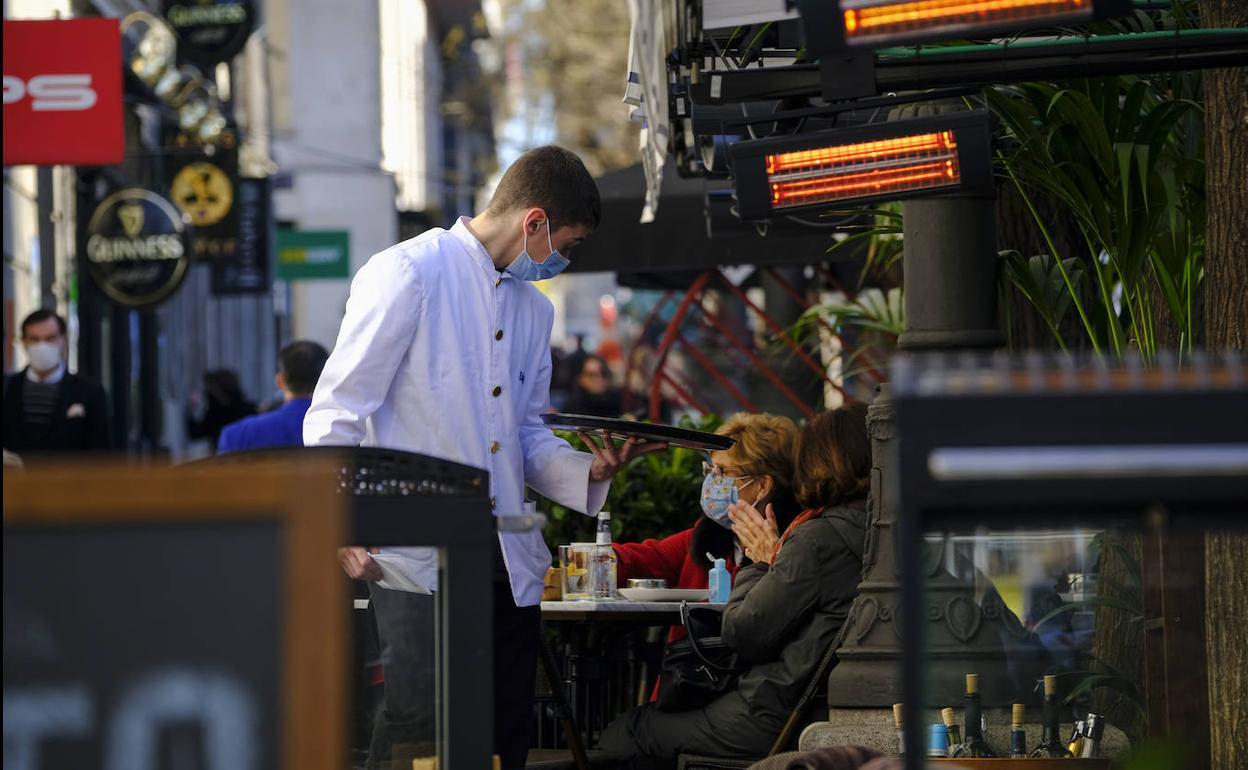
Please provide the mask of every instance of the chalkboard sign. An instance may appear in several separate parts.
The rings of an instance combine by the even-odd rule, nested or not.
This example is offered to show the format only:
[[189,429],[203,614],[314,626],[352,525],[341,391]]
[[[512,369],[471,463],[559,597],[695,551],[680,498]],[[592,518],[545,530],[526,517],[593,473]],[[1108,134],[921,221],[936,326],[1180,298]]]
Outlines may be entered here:
[[345,587],[333,554],[345,531],[333,464],[314,462],[307,466],[170,470],[76,467],[4,472],[3,590],[5,770],[160,770],[190,767],[203,770],[340,769],[346,766]]

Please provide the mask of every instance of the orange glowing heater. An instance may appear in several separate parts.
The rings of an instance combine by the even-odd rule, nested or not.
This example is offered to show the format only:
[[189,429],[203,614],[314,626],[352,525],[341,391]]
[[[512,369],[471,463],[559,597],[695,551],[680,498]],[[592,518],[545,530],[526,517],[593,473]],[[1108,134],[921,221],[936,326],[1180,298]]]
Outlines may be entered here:
[[1094,14],[1094,0],[840,0],[845,42],[850,45],[877,45],[921,39],[936,39],[986,33],[990,31],[1040,26],[1092,19]]
[[732,164],[737,216],[746,221],[880,200],[895,200],[953,193],[973,195],[991,195],[993,187],[991,161],[991,116],[982,109],[736,142],[728,149]]
[[958,185],[961,180],[957,142],[954,132],[946,130],[850,144],[766,155],[765,166],[773,210],[847,199],[878,196]]

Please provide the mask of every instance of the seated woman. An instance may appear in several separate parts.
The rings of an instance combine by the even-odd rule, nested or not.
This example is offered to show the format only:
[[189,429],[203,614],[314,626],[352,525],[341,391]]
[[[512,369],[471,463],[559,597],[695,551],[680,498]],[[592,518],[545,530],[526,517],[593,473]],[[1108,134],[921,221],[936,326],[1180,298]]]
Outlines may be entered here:
[[[715,432],[737,441],[730,449],[711,453],[702,488],[702,513],[690,528],[662,539],[649,539],[639,543],[616,543],[618,584],[625,587],[629,578],[660,578],[666,580],[669,588],[700,589],[708,587],[708,572],[712,565],[706,555],[725,559],[726,568],[734,576],[745,554],[732,531],[727,509],[737,500],[745,501],[759,510],[770,505],[780,525],[785,526],[802,511],[792,492],[793,452],[798,430],[790,419],[781,416],[741,413],[730,418]],[[682,627],[674,626],[668,639],[675,641],[686,635]]]
[[752,563],[740,568],[723,618],[722,635],[746,666],[734,690],[700,709],[678,713],[661,712],[652,704],[644,705],[615,720],[603,732],[601,748],[630,756],[634,768],[672,768],[681,753],[728,757],[762,757],[768,752],[824,654],[835,640],[855,595],[861,572],[871,460],[863,404],[850,404],[817,416],[800,432],[795,449],[795,492],[805,511],[787,525],[779,525],[773,505],[763,514],[744,500],[729,507],[734,532]]

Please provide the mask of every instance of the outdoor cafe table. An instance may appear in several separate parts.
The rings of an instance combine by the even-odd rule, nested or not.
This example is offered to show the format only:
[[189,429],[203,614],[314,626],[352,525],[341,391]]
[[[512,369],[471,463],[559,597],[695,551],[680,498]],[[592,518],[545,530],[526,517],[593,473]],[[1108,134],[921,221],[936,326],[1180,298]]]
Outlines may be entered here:
[[[585,659],[589,630],[602,625],[628,625],[640,627],[676,625],[680,623],[680,602],[642,602],[626,600],[584,601],[545,601],[540,604],[543,623],[560,623],[567,632],[561,635],[567,646],[567,660],[563,676],[553,669],[553,657],[543,661],[554,690],[556,681],[562,679],[567,703],[575,722],[575,729],[582,735],[585,745],[593,745],[595,734],[613,714],[594,714],[594,699],[587,696],[594,685],[593,677],[585,682],[581,662]],[[547,643],[543,633],[543,646]],[[548,647],[543,654],[549,654]]]
[[637,625],[674,625],[680,623],[679,602],[643,602],[623,600],[600,601],[584,600],[580,601],[542,601],[541,606],[542,620],[548,622],[588,621],[598,623],[625,622]]

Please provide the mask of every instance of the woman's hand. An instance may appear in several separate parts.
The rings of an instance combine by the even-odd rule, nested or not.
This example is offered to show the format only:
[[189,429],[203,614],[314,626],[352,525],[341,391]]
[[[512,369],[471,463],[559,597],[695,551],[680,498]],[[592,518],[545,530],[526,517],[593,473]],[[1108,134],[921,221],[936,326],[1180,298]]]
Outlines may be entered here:
[[772,505],[767,504],[765,517],[756,510],[750,503],[739,501],[729,507],[728,514],[733,524],[732,528],[748,557],[755,562],[772,563],[779,540],[779,534]]

